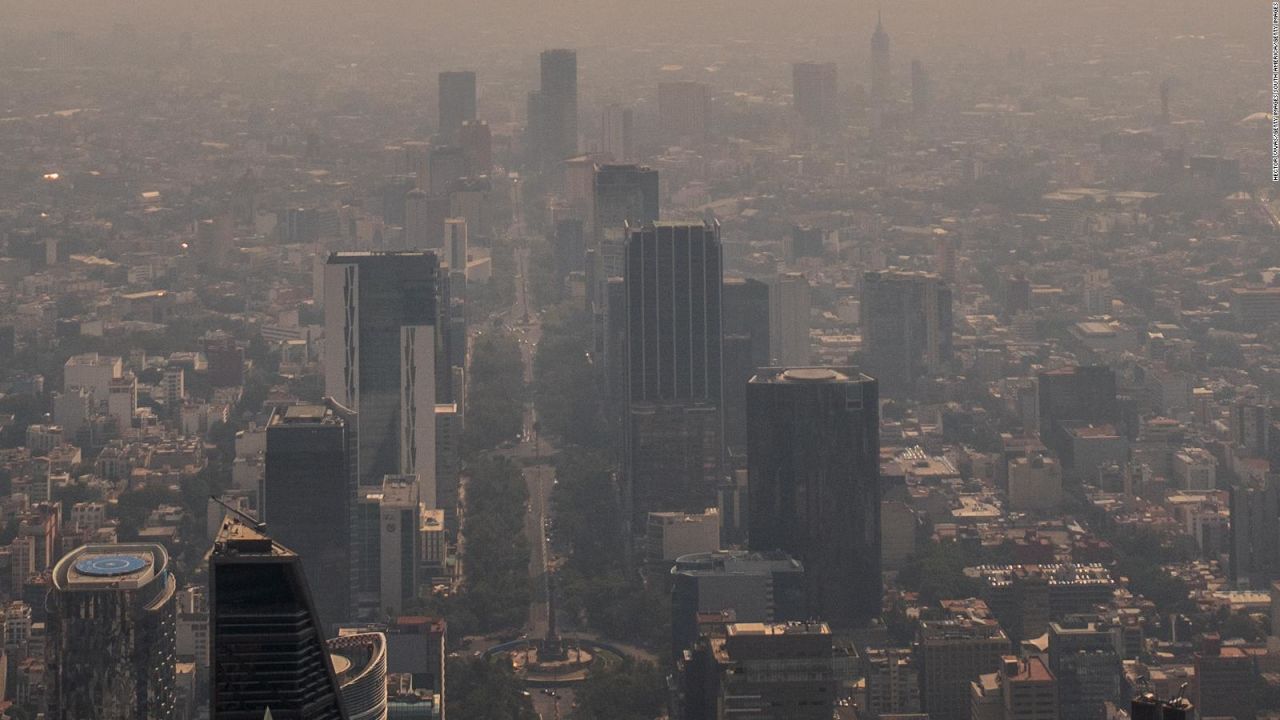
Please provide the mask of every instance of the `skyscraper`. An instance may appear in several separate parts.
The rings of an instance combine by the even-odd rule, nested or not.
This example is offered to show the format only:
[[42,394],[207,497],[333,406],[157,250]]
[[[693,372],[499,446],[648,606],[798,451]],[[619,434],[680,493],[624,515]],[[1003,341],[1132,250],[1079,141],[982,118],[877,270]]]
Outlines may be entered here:
[[421,250],[431,248],[430,210],[428,194],[424,190],[416,188],[405,194],[405,221],[403,229],[403,240],[399,248],[405,250]]
[[444,71],[438,75],[439,91],[439,132],[445,136],[447,142],[453,142],[462,123],[476,119],[476,75],[474,71]]
[[437,197],[448,194],[456,182],[468,175],[468,163],[464,149],[457,145],[446,145],[432,148],[428,154],[429,194]]
[[849,368],[766,368],[750,381],[747,391],[749,512],[749,545],[755,551],[783,550],[800,560],[806,568],[806,591],[810,612],[839,626],[857,625],[879,615],[881,606],[878,382]]
[[1275,550],[1280,544],[1280,492],[1275,474],[1269,474],[1263,478],[1243,478],[1232,484],[1229,491],[1230,515],[1230,579],[1240,588],[1265,589],[1280,576]]
[[438,336],[441,310],[437,256],[430,252],[339,252],[331,255],[325,269],[325,392],[342,406],[356,411],[359,424],[357,446],[361,485],[380,487],[385,474],[418,474],[422,497],[435,501],[435,407],[438,385],[452,383],[450,372],[436,373],[438,352],[443,362],[445,348]]
[[811,291],[808,280],[802,273],[788,272],[778,274],[769,295],[770,306],[769,325],[772,331],[769,335],[771,346],[770,353],[775,364],[786,366],[801,366],[809,364],[811,359],[809,333],[810,325]]
[[261,720],[269,709],[274,720],[347,720],[340,703],[339,689],[298,554],[274,542],[262,529],[230,516],[223,523],[209,557],[210,617],[210,643],[212,658],[210,714],[219,720]]
[[578,137],[577,61],[576,51],[569,49],[550,49],[542,52],[540,58],[541,82],[539,90],[531,94],[529,101],[528,138],[537,164],[546,169],[555,168],[564,159],[576,154]]
[[871,39],[871,94],[873,102],[882,103],[890,99],[891,91],[891,71],[890,38],[883,26],[882,18],[878,12],[876,27]]
[[466,174],[471,177],[486,176],[490,174],[493,168],[492,151],[492,133],[487,122],[480,120],[468,120],[463,122],[458,131],[458,144],[462,148],[465,161]]
[[612,160],[616,162],[625,162],[633,159],[634,154],[633,145],[633,113],[630,108],[617,104],[610,104],[605,106],[602,115],[601,138],[599,150],[611,156]]
[[1049,667],[1058,681],[1061,720],[1088,720],[1105,714],[1105,704],[1119,702],[1122,680],[1122,663],[1114,644],[1112,628],[1098,616],[1070,616],[1049,624]]
[[838,101],[837,68],[835,63],[802,62],[793,64],[793,106],[805,123],[814,127],[829,128],[835,125],[838,119]]
[[459,272],[464,273],[464,280],[468,260],[469,246],[468,227],[465,218],[455,217],[446,219],[444,224],[445,234],[445,240],[443,248],[450,273]]
[[594,176],[591,225],[593,242],[601,265],[597,274],[598,282],[603,283],[610,277],[623,275],[623,249],[627,241],[625,224],[637,226],[659,220],[659,194],[658,171],[646,166],[630,164],[605,164],[597,167]]
[[886,395],[910,393],[919,379],[927,374],[938,373],[951,358],[952,346],[951,291],[939,275],[931,273],[888,270],[867,272],[864,276],[861,312],[865,367],[879,382]]
[[722,405],[725,418],[725,442],[730,451],[745,451],[746,437],[746,391],[748,383],[758,368],[770,366],[770,286],[756,279],[726,278],[722,289],[723,358],[724,376]]
[[168,720],[175,713],[175,582],[167,551],[160,545],[145,544],[85,545],[65,555],[54,567],[49,601],[48,658],[47,673],[50,717],[59,720]]
[[709,129],[709,90],[707,84],[691,81],[660,82],[658,90],[659,126],[662,142],[671,145],[699,144],[706,139]]
[[269,523],[274,536],[298,552],[316,591],[316,607],[321,627],[328,628],[350,617],[352,503],[358,488],[357,416],[349,410],[330,400],[322,404],[302,404],[275,408],[269,420],[266,431],[265,472],[265,497],[260,511],[262,519]]
[[713,505],[722,452],[721,384],[722,380],[721,339],[722,258],[718,224],[660,222],[628,228],[624,276],[625,288],[627,387],[627,426],[625,472],[636,517],[653,510],[700,510]]
[[359,541],[364,553],[360,565],[377,572],[375,577],[372,572],[365,573],[366,586],[361,589],[377,595],[380,613],[394,618],[402,614],[405,604],[416,598],[418,589],[420,548],[419,538],[420,522],[420,498],[414,476],[391,476],[385,478],[380,489],[366,489],[358,499],[360,513],[369,519],[358,524],[366,535]]

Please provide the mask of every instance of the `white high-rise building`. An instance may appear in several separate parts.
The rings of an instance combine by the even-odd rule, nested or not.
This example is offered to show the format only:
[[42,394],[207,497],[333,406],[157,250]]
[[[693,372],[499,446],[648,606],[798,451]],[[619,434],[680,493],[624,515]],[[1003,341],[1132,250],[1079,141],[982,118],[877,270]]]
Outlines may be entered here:
[[770,353],[775,364],[782,366],[805,366],[811,363],[809,331],[811,300],[810,285],[802,273],[788,272],[779,274],[774,283],[770,295]]
[[325,268],[325,394],[357,413],[359,478],[361,486],[380,487],[384,475],[417,474],[421,497],[435,500],[435,443],[436,355],[441,339],[437,332],[440,317],[438,291],[439,264],[434,252],[341,252],[332,254]]

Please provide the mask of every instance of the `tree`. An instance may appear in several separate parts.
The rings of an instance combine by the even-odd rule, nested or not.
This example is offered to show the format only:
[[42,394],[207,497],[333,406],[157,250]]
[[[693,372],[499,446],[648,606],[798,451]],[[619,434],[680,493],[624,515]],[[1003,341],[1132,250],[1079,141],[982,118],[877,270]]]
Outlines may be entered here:
[[559,596],[566,613],[584,621],[589,627],[607,637],[657,647],[668,642],[667,630],[670,626],[670,603],[667,593],[644,582],[639,574],[629,571],[622,529],[622,513],[612,475],[612,467],[604,452],[570,448],[561,451],[556,460],[557,484],[553,493],[560,542],[568,546],[567,562],[558,573]]
[[466,488],[463,538],[465,578],[460,601],[475,619],[475,629],[481,633],[521,625],[525,619],[531,593],[529,578],[530,547],[523,530],[523,521],[528,495],[520,469],[505,457],[482,456],[471,467]]
[[585,310],[575,305],[570,307],[562,306],[551,311],[544,321],[533,369],[535,400],[542,423],[549,434],[558,436],[567,444],[595,448],[607,447],[609,439],[599,389],[595,381],[598,374],[589,359],[587,352],[591,344],[591,321]]
[[573,720],[652,720],[663,713],[666,701],[666,685],[663,675],[653,663],[629,661],[592,674],[576,692],[577,706],[570,716]]
[[950,598],[962,598],[976,596],[981,590],[980,581],[964,574],[965,567],[981,564],[982,559],[967,551],[961,544],[953,542],[929,543],[909,559],[899,575],[899,582],[905,588],[919,593],[924,604],[935,604],[940,600]]
[[489,332],[477,336],[472,348],[467,406],[467,423],[463,443],[465,452],[470,455],[518,436],[522,426],[524,405],[523,362],[519,345],[508,333]]
[[538,716],[520,682],[508,668],[482,658],[470,659],[451,659],[448,663],[449,716],[455,720],[537,720]]

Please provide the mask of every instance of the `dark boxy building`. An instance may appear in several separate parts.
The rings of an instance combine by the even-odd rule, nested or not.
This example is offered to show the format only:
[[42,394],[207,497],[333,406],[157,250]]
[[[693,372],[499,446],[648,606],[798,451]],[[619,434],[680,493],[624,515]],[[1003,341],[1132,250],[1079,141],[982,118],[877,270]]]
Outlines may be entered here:
[[879,615],[881,607],[880,494],[879,479],[878,382],[849,368],[766,368],[750,381],[747,391],[749,506],[749,546],[754,551],[786,551],[804,564],[809,612],[838,626],[859,625]]
[[722,335],[721,320],[722,260],[718,224],[688,223],[652,223],[628,228],[625,275],[627,425],[624,470],[631,492],[634,518],[656,510],[699,511],[715,504],[722,452],[723,421],[721,414]]
[[269,523],[274,537],[298,552],[316,591],[316,605],[322,627],[328,628],[348,618],[350,607],[352,502],[358,487],[356,415],[331,399],[322,404],[305,404],[277,407],[269,419],[266,432],[264,500],[261,508],[262,518]]
[[1230,577],[1237,587],[1259,589],[1268,588],[1280,575],[1275,549],[1280,545],[1280,488],[1274,475],[1268,474],[1262,478],[1242,478],[1231,484],[1229,489],[1231,550],[1229,567]]
[[912,393],[918,380],[928,374],[940,372],[952,355],[952,303],[950,290],[942,277],[934,273],[887,270],[867,272],[864,276],[861,312],[866,370],[879,381],[881,390],[888,396]]
[[793,63],[793,102],[795,110],[807,124],[816,127],[829,128],[835,126],[838,120],[838,109],[837,66],[832,62],[821,63],[811,62]]
[[559,169],[558,162],[575,154],[577,149],[578,119],[577,60],[576,51],[569,49],[549,49],[540,54],[540,88],[529,95],[527,141],[531,150],[533,163],[547,169]]
[[746,385],[759,367],[770,366],[770,286],[756,279],[725,278],[722,292],[722,322],[724,335],[723,352],[723,404],[726,445],[735,451],[745,449],[746,437]]
[[60,720],[166,720],[175,716],[175,580],[165,548],[150,544],[85,545],[67,554],[54,566],[50,604],[47,672],[50,717]]
[[476,119],[476,75],[474,71],[445,71],[438,74],[439,92],[439,130],[451,143],[454,139],[463,122]]
[[1038,402],[1040,440],[1060,457],[1068,455],[1070,440],[1068,430],[1075,425],[1116,425],[1120,422],[1115,373],[1108,366],[1097,365],[1064,368],[1042,372],[1038,376]]
[[210,589],[211,715],[219,720],[261,720],[269,708],[274,720],[346,720],[339,700],[339,689],[298,554],[274,542],[260,529],[234,518],[225,519],[210,555]]
[[805,570],[799,562],[782,552],[719,551],[686,555],[677,559],[672,569],[672,651],[676,660],[699,639],[699,615],[731,612],[737,622],[780,622],[806,619],[807,615],[803,578]]

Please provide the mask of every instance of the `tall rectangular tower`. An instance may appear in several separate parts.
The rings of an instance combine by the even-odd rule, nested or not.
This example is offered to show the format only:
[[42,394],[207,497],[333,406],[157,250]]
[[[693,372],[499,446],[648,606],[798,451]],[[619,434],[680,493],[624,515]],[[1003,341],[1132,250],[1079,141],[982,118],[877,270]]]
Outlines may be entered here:
[[835,125],[838,119],[838,102],[837,67],[835,63],[802,62],[793,64],[793,106],[805,123],[811,126],[821,128],[829,128]]
[[[439,331],[441,314],[439,264],[433,252],[339,252],[331,255],[325,268],[325,394],[357,413],[360,485],[380,487],[385,475],[418,474],[422,497],[435,500],[435,407],[437,394],[436,361],[445,351]],[[438,381],[446,386],[452,381],[446,371]]]
[[569,49],[550,49],[542,52],[540,58],[541,83],[537,103],[542,136],[544,161],[554,165],[576,153],[578,140],[578,91],[576,51]]
[[786,272],[778,275],[769,294],[770,304],[769,326],[775,330],[769,336],[772,358],[779,366],[802,366],[810,363],[811,357],[809,332],[810,326],[811,290],[808,280],[802,273]]
[[350,618],[352,502],[358,489],[359,473],[356,429],[359,421],[354,413],[331,400],[318,404],[302,404],[275,408],[269,420],[266,431],[265,474],[265,496],[260,512],[261,519],[270,523],[273,535],[297,550],[317,592],[316,604],[321,626],[327,628]]
[[718,224],[659,222],[628,228],[624,274],[626,333],[626,395],[627,399],[625,473],[632,490],[633,518],[654,510],[701,510],[713,503],[722,460],[723,419],[721,414],[722,382],[722,334],[721,319],[722,261]]
[[849,368],[767,368],[750,381],[747,392],[749,507],[749,542],[752,550],[789,552],[804,564],[809,612],[838,626],[858,625],[880,615],[881,602],[878,382]]
[[941,371],[943,365],[952,358],[952,333],[951,291],[943,279],[934,273],[887,270],[867,272],[864,276],[861,312],[866,368],[880,383],[886,395],[912,393],[919,378]]
[[633,145],[633,113],[630,108],[617,104],[608,104],[602,111],[600,151],[609,155],[616,162],[625,162],[633,159],[634,154]]
[[474,71],[444,71],[438,75],[439,91],[439,132],[446,137],[447,142],[453,142],[463,122],[476,119],[476,75]]

